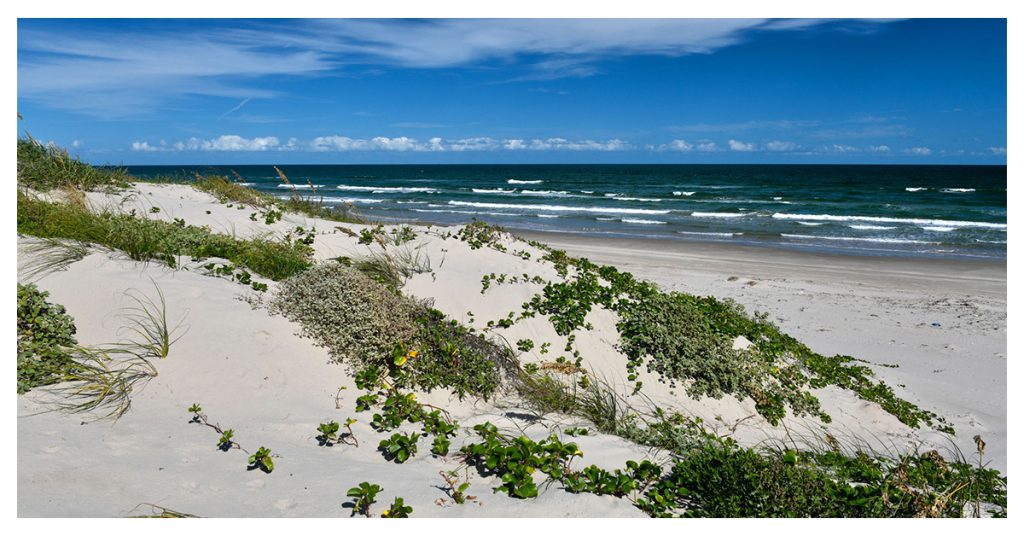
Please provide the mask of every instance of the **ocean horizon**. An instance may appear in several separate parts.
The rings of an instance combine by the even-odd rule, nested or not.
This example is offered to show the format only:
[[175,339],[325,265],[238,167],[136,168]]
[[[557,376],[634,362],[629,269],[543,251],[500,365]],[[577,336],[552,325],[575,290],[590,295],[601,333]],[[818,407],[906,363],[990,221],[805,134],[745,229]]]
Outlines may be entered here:
[[[323,200],[325,205],[349,205],[366,219],[383,222],[412,222],[456,225],[479,219],[514,230],[569,233],[596,236],[713,242],[868,255],[1005,258],[1007,234],[1006,165],[595,164],[445,164],[339,165],[280,165],[297,192]],[[292,194],[271,165],[181,165],[173,166],[125,166],[129,172],[144,179],[193,177],[197,174],[232,176],[249,187],[284,198]]]

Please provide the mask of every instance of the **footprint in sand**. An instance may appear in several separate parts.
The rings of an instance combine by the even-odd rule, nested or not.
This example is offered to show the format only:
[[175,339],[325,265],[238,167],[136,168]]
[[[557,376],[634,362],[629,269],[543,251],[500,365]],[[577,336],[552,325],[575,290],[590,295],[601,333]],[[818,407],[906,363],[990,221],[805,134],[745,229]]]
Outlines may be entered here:
[[296,501],[289,499],[281,499],[274,503],[275,508],[282,511],[293,509],[296,505]]
[[245,483],[246,486],[253,489],[261,489],[266,486],[266,482],[264,479],[260,479],[256,478]]

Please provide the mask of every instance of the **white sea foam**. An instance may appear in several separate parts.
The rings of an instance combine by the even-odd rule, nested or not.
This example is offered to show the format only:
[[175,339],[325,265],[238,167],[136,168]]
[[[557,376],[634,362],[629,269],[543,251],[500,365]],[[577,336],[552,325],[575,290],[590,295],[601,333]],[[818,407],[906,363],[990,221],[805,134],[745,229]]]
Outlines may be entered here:
[[777,219],[820,221],[838,221],[842,222],[853,221],[876,223],[885,223],[958,227],[967,227],[1006,230],[1008,224],[985,222],[965,221],[886,217],[872,216],[843,216],[823,214],[798,214],[776,213],[771,216]]
[[411,209],[412,211],[424,213],[447,213],[458,214],[481,215],[504,216],[520,216],[523,214],[507,213],[498,212],[476,211],[452,210],[445,210],[415,209]]
[[939,244],[936,242],[931,242],[915,240],[892,238],[870,237],[848,237],[826,236],[819,236],[796,234],[790,234],[782,233],[781,236],[789,238],[816,240],[849,241],[880,243],[905,244]]
[[494,188],[495,189],[472,188],[473,193],[486,193],[509,194],[514,193],[518,190],[514,189]]
[[688,197],[693,195],[697,192],[691,191],[674,191],[672,192],[674,196],[686,196]]
[[511,179],[507,180],[507,184],[540,184],[544,182],[543,180],[524,180]]
[[747,216],[750,214],[738,213],[707,212],[691,212],[691,216],[695,217],[708,218],[734,218]]
[[544,218],[559,218],[560,216],[556,214],[537,214],[537,217]]
[[797,221],[796,223],[807,226],[820,226],[825,224],[821,222],[815,222]]
[[[327,203],[341,203],[364,204],[373,204],[385,202],[380,199],[360,198],[325,196],[317,198]],[[290,199],[290,196],[280,196],[279,194],[278,198],[283,199]]]
[[947,193],[966,193],[975,192],[975,188],[943,188],[940,192]]
[[542,190],[526,190],[524,189],[519,192],[520,195],[532,196],[551,197],[576,197],[576,196],[566,191]]
[[277,188],[288,189],[308,189],[315,188],[319,189],[325,186],[321,184],[312,185],[306,184],[277,184]]
[[956,230],[954,227],[934,226],[924,226],[921,228],[927,231],[938,232],[948,232]]
[[621,201],[631,201],[654,202],[660,202],[662,199],[653,198],[649,198],[627,197],[614,197],[613,199]]
[[579,207],[555,205],[529,205],[473,202],[450,200],[447,204],[455,206],[464,206],[480,208],[501,209],[506,209],[526,211],[563,212],[586,212],[616,214],[666,214],[670,212],[669,210],[659,210],[624,208],[598,207]]
[[635,224],[656,225],[660,225],[667,224],[667,222],[655,220],[640,219],[632,218],[624,218],[620,220],[624,223]]
[[588,194],[593,194],[594,192],[595,191],[581,190],[581,193]]
[[396,187],[374,186],[361,186],[339,185],[335,189],[346,191],[353,191],[379,193],[435,193],[438,189],[426,187]]
[[890,226],[866,225],[861,225],[856,224],[852,225],[848,225],[849,228],[860,230],[889,230],[897,228]]
[[254,183],[250,182],[240,182],[235,184],[246,187],[250,187],[254,185]]
[[704,232],[682,231],[677,231],[678,234],[702,236],[730,237],[744,234],[742,233],[734,233],[712,232]]
[[397,204],[428,204],[428,202],[424,201],[403,201],[399,200],[401,201],[396,201]]
[[596,217],[595,219],[599,221],[618,221],[618,219],[617,218],[605,217]]
[[906,187],[904,191],[911,192],[925,191],[929,189],[928,188],[924,187]]

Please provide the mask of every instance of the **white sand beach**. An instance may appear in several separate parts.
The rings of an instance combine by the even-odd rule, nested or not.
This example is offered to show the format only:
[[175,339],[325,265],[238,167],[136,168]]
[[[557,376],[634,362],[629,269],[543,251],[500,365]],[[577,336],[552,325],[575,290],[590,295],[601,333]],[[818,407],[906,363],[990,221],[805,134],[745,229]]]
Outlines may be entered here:
[[[118,422],[92,421],[85,415],[49,411],[51,398],[43,388],[18,397],[18,515],[25,517],[117,517],[150,513],[148,503],[204,517],[349,517],[345,490],[366,480],[382,485],[377,512],[400,495],[419,517],[645,517],[627,498],[569,493],[556,484],[543,488],[536,499],[520,500],[490,491],[501,481],[467,471],[473,501],[457,506],[446,497],[439,472],[460,467],[455,457],[433,457],[425,449],[404,464],[389,463],[375,448],[384,435],[369,428],[367,413],[355,413],[356,388],[346,366],[332,363],[326,350],[297,335],[298,325],[268,312],[264,305],[277,283],[264,293],[204,273],[199,263],[181,258],[177,270],[156,262],[142,263],[99,248],[64,270],[30,278],[31,253],[19,250],[19,281],[33,281],[74,318],[80,344],[104,344],[123,339],[125,291],[154,295],[154,283],[165,294],[169,317],[183,328],[166,358],[155,362],[159,375],[133,395],[131,408]],[[847,257],[664,241],[619,241],[543,233],[529,237],[599,263],[610,264],[670,290],[735,299],[751,312],[763,311],[784,330],[824,355],[847,354],[861,359],[902,398],[946,418],[958,431],[955,440],[926,427],[912,429],[876,405],[834,386],[814,391],[834,422],[790,415],[775,427],[758,415],[751,400],[692,398],[643,369],[643,392],[631,394],[613,312],[598,307],[586,317],[594,329],[579,331],[575,342],[586,368],[637,409],[651,405],[697,417],[746,446],[769,441],[811,441],[829,434],[848,444],[865,444],[879,450],[960,448],[971,453],[975,434],[985,439],[992,468],[1007,468],[1006,262]],[[429,260],[431,271],[411,277],[402,291],[429,301],[451,318],[483,328],[486,321],[504,318],[544,286],[536,283],[494,285],[481,293],[481,278],[493,272],[555,278],[554,267],[538,260],[543,252],[523,242],[508,242],[507,253],[445,237],[450,229],[417,227],[412,248]],[[298,226],[317,229],[314,245],[317,260],[366,254],[370,249],[348,233],[363,227],[286,213],[281,221],[267,224],[188,186],[139,183],[131,194],[88,193],[91,206],[171,221],[176,219],[242,238],[284,235]],[[447,409],[466,429],[486,421],[537,440],[584,422],[555,414],[538,416],[522,410],[510,394],[484,402],[436,390],[420,399]],[[663,455],[609,434],[574,437],[584,457],[575,463],[619,467],[627,460],[658,459]],[[247,470],[243,452],[217,450],[215,431],[190,421],[189,405],[199,402],[211,421],[235,430],[237,442],[250,451],[265,445],[277,456],[273,474]],[[559,350],[567,341],[542,317],[487,331],[512,343],[525,337]],[[353,429],[360,445],[321,447],[314,438],[319,422],[357,418]],[[543,364],[551,359],[535,348],[520,355],[521,362]],[[462,431],[453,443],[453,452],[472,433]],[[31,245],[33,238],[20,238],[19,246]]]

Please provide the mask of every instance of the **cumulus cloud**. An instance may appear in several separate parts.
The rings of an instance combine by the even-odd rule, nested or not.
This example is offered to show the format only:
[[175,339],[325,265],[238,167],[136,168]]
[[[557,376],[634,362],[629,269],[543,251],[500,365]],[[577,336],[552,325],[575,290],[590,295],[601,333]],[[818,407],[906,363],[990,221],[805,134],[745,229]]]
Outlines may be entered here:
[[927,147],[913,147],[904,150],[905,153],[918,156],[926,156],[932,154],[932,150]]
[[989,150],[991,154],[996,155],[1006,155],[1007,151],[1006,147],[990,147]]
[[765,149],[769,151],[780,152],[790,152],[795,150],[799,147],[796,143],[787,141],[774,140],[765,144]]
[[696,144],[696,150],[702,152],[714,152],[719,150],[718,146],[715,142],[711,141],[701,141]]
[[861,148],[854,146],[842,144],[830,144],[822,147],[821,152],[830,153],[838,153],[842,154],[851,153],[856,153],[861,152]]
[[656,150],[665,151],[669,151],[688,152],[693,150],[694,146],[693,144],[681,139],[676,139],[666,144],[659,145]]
[[521,150],[540,151],[619,151],[633,149],[632,144],[620,139],[600,140],[573,140],[557,137],[525,140],[516,138],[500,139],[485,136],[454,139],[432,137],[425,141],[407,136],[392,137],[380,136],[369,138],[355,138],[339,135],[319,136],[306,143],[291,137],[283,145],[276,136],[247,138],[235,135],[223,135],[216,138],[208,139],[191,138],[168,145],[163,142],[158,146],[145,141],[134,141],[131,146],[132,151],[146,152],[165,150],[188,151],[258,151],[277,150],[338,151],[342,152],[357,151],[413,152],[517,151]]
[[748,143],[736,140],[730,139],[728,143],[730,150],[734,151],[743,152],[749,152],[757,150],[756,144],[752,143]]
[[131,148],[132,151],[141,152],[153,152],[157,151],[164,150],[164,148],[157,146],[150,145],[148,142],[142,142],[136,141],[132,143]]
[[869,149],[871,152],[882,153],[887,153],[891,152],[891,148],[889,146],[882,144],[884,145],[870,146]]

